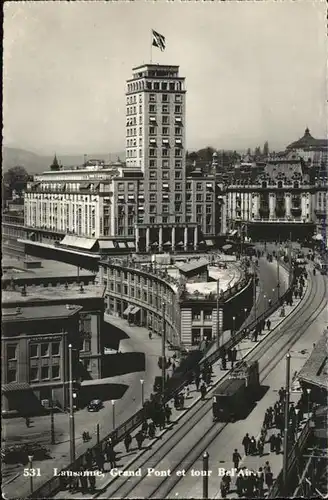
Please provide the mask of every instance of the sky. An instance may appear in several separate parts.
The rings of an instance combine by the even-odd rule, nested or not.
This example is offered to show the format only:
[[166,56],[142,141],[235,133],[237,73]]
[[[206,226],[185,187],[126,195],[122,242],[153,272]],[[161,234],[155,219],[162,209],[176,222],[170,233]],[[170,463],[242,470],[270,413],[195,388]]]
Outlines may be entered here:
[[186,148],[192,150],[210,145],[218,149],[242,149],[262,145],[268,139],[271,149],[279,150],[303,135],[307,125],[315,138],[327,137],[327,49],[326,2],[318,0],[238,2],[160,0],[156,2],[141,0],[127,2],[122,0],[114,2],[22,2],[6,3],[4,8],[3,105],[3,144],[45,154],[85,154],[123,151],[125,147],[125,81],[132,76],[132,68],[151,61],[151,28],[166,36],[166,48],[164,52],[152,47],[152,63],[180,65],[180,75],[186,78],[187,97],[186,106]]

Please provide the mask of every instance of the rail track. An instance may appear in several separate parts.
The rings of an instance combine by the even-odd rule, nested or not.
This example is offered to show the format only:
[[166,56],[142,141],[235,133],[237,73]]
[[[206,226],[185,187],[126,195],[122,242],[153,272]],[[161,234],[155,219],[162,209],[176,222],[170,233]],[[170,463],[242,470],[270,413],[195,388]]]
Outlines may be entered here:
[[[133,465],[132,472],[141,469],[142,476],[116,477],[105,490],[96,496],[99,498],[166,498],[183,477],[175,473],[182,470],[188,471],[196,461],[209,446],[230,424],[224,423],[213,423],[211,408],[213,388],[220,382],[216,382],[209,392],[205,401],[197,404],[184,414],[168,434],[164,435],[163,444],[158,448],[158,441],[154,445],[154,449],[149,449],[138,458]],[[260,377],[262,384],[288,351],[310,326],[326,305],[327,281],[319,275],[316,279],[311,279],[301,306],[301,310],[297,308],[279,327],[259,343],[246,357],[249,361],[258,360],[260,365]],[[159,471],[170,471],[169,475],[146,474],[149,468]]]

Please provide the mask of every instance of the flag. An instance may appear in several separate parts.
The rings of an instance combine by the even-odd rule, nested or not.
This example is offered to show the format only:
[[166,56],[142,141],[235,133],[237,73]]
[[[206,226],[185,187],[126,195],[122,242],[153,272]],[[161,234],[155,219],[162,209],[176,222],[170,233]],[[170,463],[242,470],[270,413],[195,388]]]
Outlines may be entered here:
[[162,35],[153,30],[152,31],[152,45],[157,47],[160,48],[161,51],[164,51],[165,47],[165,37]]

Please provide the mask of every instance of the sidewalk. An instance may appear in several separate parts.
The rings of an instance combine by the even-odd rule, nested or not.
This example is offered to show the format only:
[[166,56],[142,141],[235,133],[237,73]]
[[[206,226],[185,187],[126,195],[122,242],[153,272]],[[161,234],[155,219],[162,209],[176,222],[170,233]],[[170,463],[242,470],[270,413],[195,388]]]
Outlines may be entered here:
[[[161,354],[161,337],[154,334],[150,341],[147,329],[136,326],[129,326],[125,320],[106,315],[106,320],[126,332],[130,337],[120,341],[120,352],[126,352],[137,351],[145,353],[145,371],[117,376],[105,380],[111,384],[124,384],[128,386],[122,398],[115,402],[115,427],[123,423],[141,408],[141,380],[143,380],[144,399],[148,398],[153,389],[154,377],[161,374],[158,365],[158,358]],[[40,467],[42,476],[33,478],[34,489],[53,477],[53,469],[57,467],[61,469],[70,464],[69,435],[69,418],[67,413],[57,413],[55,417],[55,425],[56,445],[50,446],[50,416],[45,416],[33,418],[31,427],[26,429],[25,420],[21,418],[2,420],[4,428],[2,446],[5,446],[4,438],[6,435],[8,446],[12,440],[9,436],[16,436],[16,441],[33,441],[42,443],[50,452],[52,459],[33,462],[34,467]],[[75,415],[76,455],[77,457],[96,444],[96,423],[100,424],[100,439],[102,439],[113,430],[112,421],[112,406],[111,401],[104,401],[104,408],[97,413],[90,413],[85,409],[79,410]],[[29,483],[23,475],[24,465],[3,466],[3,491],[7,498],[25,498],[29,493]],[[82,442],[82,433],[85,429],[89,431],[93,439],[87,443]]]
[[[138,451],[134,437],[140,429],[133,431],[132,439],[132,447],[129,453],[126,453],[123,442],[118,443],[115,447],[115,451],[117,456],[117,467],[122,470],[132,470],[134,461],[142,454],[142,450]],[[200,400],[200,393],[196,391],[195,385],[191,383],[189,398],[185,400],[185,406],[184,410],[175,410],[172,399],[169,403],[172,411],[171,421],[176,422],[194,405]],[[100,496],[100,498],[107,498],[107,493],[103,490],[116,479],[111,476],[107,463],[103,477],[97,477],[96,492],[93,494],[88,492],[88,498],[95,498]],[[296,299],[292,307],[285,306],[286,315],[284,319],[280,317],[280,310],[276,311],[270,318],[271,322],[271,330],[265,330],[259,337],[259,341],[265,338],[268,334],[272,334],[272,330],[279,326],[298,305],[300,300]],[[239,344],[238,351],[238,359],[241,359],[249,353],[258,344],[249,339],[245,339]],[[210,388],[220,380],[228,372],[221,369],[221,364],[217,361],[213,366],[212,384],[208,387]],[[146,439],[143,446],[143,450],[149,448],[165,433],[172,429],[173,425],[169,423],[163,431],[156,430],[156,438],[153,440]],[[68,490],[58,492],[53,498],[63,499],[70,498],[74,498],[74,494],[70,493]],[[228,341],[230,334],[228,330],[226,333]],[[230,369],[230,362],[226,364]]]

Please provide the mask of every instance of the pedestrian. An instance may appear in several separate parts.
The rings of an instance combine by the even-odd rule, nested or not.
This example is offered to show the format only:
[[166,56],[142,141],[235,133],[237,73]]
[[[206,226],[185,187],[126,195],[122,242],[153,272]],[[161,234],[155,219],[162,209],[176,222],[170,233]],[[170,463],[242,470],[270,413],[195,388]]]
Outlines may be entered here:
[[149,437],[150,439],[154,439],[156,432],[156,427],[154,423],[152,422],[150,422],[148,431],[149,433]]
[[254,331],[253,332],[253,341],[256,342],[257,342],[258,338],[258,327],[255,327]]
[[81,466],[79,471],[80,473],[79,479],[80,477],[81,490],[82,494],[85,494],[87,492],[88,488],[88,482],[87,477],[85,474],[85,470],[83,466]]
[[273,474],[272,474],[270,465],[268,461],[266,461],[264,467],[263,466],[264,474],[264,479],[265,483],[268,487],[268,489],[272,486],[273,480],[272,482],[273,476]]
[[222,370],[226,370],[226,358],[224,357],[222,357],[221,364]]
[[129,451],[130,446],[132,442],[132,438],[130,433],[127,433],[127,434],[124,439],[124,443],[126,451],[127,454]]
[[262,438],[261,437],[258,441],[257,446],[258,453],[261,458],[263,456],[264,448],[264,442]]
[[282,442],[281,434],[278,434],[276,438],[275,448],[276,454],[280,454],[281,450]]
[[96,488],[96,477],[92,474],[88,476],[89,483],[90,487],[90,491],[93,492],[95,492]]
[[188,399],[190,394],[190,390],[188,384],[185,388],[185,399]]
[[152,337],[152,332],[149,331],[149,338],[151,341]]
[[256,453],[256,441],[254,436],[252,436],[250,440],[250,455],[255,455]]
[[242,445],[244,446],[245,455],[247,456],[249,454],[250,442],[249,434],[247,432],[242,441]]
[[88,448],[85,454],[85,460],[87,469],[91,469],[93,464],[93,457],[92,452],[90,448]]
[[272,434],[269,439],[270,448],[270,452],[274,452],[276,448],[276,435],[274,434]]
[[268,300],[268,305],[270,308],[272,304],[272,300],[270,297]]
[[203,400],[205,399],[206,391],[206,387],[204,383],[203,383],[200,388],[201,395],[201,399]]
[[232,459],[234,466],[235,469],[239,470],[239,463],[241,459],[241,455],[239,453],[237,449],[235,449],[232,456]]
[[271,322],[269,318],[266,323],[268,331],[269,330],[271,329]]
[[138,450],[140,450],[142,446],[142,443],[144,439],[144,437],[141,431],[140,431],[136,434],[135,438],[137,442]]
[[263,498],[264,494],[264,473],[262,467],[259,467],[258,474],[257,472],[258,482],[257,480],[258,488],[258,496],[261,498]]
[[[105,458],[103,453],[101,449],[99,447],[96,452],[96,464],[99,471],[103,473],[105,472],[104,468]],[[112,463],[112,461],[110,458],[111,465]],[[115,467],[115,461],[113,467]],[[112,464],[111,466],[112,469]]]
[[166,404],[165,407],[165,413],[166,423],[168,424],[170,423],[170,419],[172,412],[172,411],[168,404]]
[[238,474],[236,480],[235,484],[236,486],[237,494],[239,498],[243,496],[244,490],[243,485],[244,487],[244,480],[242,476],[243,475]]
[[26,427],[29,428],[30,426],[30,418],[28,417],[25,418]]
[[196,375],[195,380],[196,390],[199,391],[200,379],[199,375]]
[[282,387],[281,387],[278,392],[279,396],[279,402],[282,402],[280,403],[284,402],[285,396],[285,392],[286,392],[284,388]]
[[160,431],[161,430],[165,429],[165,411],[162,409],[161,409],[158,415],[158,419]]
[[141,432],[145,435],[147,435],[148,429],[148,424],[146,419],[142,424]]

